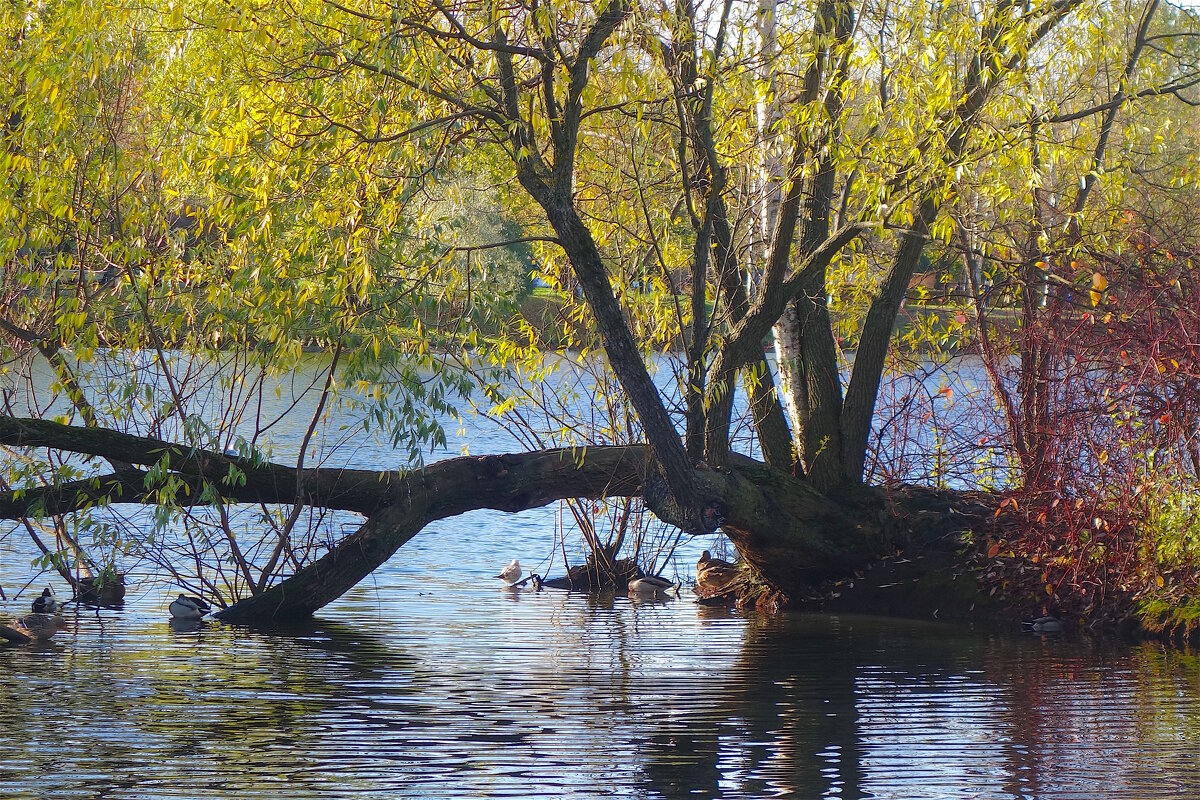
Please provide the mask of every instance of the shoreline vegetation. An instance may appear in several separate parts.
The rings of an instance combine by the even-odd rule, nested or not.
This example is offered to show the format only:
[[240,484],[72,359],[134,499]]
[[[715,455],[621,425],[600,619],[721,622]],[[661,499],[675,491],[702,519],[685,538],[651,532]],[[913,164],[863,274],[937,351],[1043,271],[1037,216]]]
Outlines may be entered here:
[[[1142,552],[1133,580],[1127,574],[1090,581],[1092,598],[1080,598],[1073,584],[1084,556],[1023,538],[1022,524],[1046,531],[1048,524],[1030,526],[1031,512],[1020,490],[993,494],[988,500],[992,517],[960,531],[944,528],[937,539],[924,538],[918,546],[902,537],[876,561],[854,569],[852,576],[805,585],[788,595],[752,582],[740,585],[744,590],[736,602],[766,609],[783,606],[818,610],[894,614],[921,619],[952,619],[1004,630],[1019,625],[1020,619],[1047,613],[1062,614],[1068,630],[1161,640],[1189,646],[1200,641],[1200,592],[1187,589],[1197,582],[1190,555],[1172,565],[1155,563],[1152,536],[1163,538],[1171,531],[1143,534],[1129,527],[1121,546]],[[916,292],[899,310],[893,333],[917,357],[952,359],[965,354],[978,355],[976,344],[959,340],[973,332],[961,319],[974,308],[966,298],[927,298]],[[582,326],[568,324],[567,299],[547,289],[536,289],[519,302],[519,311],[539,341],[554,343],[557,335],[574,345],[586,340]],[[987,308],[994,336],[1016,336],[1023,321],[1019,309]],[[327,346],[306,351],[328,353]]]
[[[1083,607],[1061,572],[1055,577],[1039,564],[1045,553],[1018,554],[1023,521],[1010,494],[945,490],[908,486],[867,492],[854,501],[865,519],[875,516],[887,546],[838,578],[798,584],[787,594],[746,572],[700,602],[751,607],[770,613],[785,609],[858,613],[963,623],[999,631],[1020,631],[1023,620],[1053,615],[1066,633],[1160,640],[1187,647],[1200,641],[1196,602],[1164,581],[1150,581],[1139,592],[1112,586],[1103,601]],[[308,479],[310,502],[368,514],[369,524],[313,565],[261,595],[252,595],[217,613],[218,617],[237,624],[274,619],[286,596],[304,595],[304,582],[315,587],[315,595],[287,614],[308,616],[368,575],[433,520],[479,503],[510,511],[546,504],[560,495],[638,493],[646,461],[644,448],[593,448],[575,453],[570,460],[544,453],[456,458],[409,473],[388,474],[370,470],[311,470]],[[241,472],[241,486],[226,489],[226,502],[281,502],[296,471],[283,466],[233,455],[181,449],[168,443],[40,421],[0,419],[0,445],[51,446],[83,453],[117,453],[134,464],[158,464],[183,474]],[[0,493],[0,512],[9,519],[31,510],[54,514],[116,496],[137,502],[151,479],[141,472],[41,490]],[[620,590],[623,582],[643,573],[632,559],[614,560],[615,570],[596,566],[594,557],[564,578],[547,578],[545,586],[589,591]],[[415,480],[421,490],[441,494],[440,509],[428,518],[420,501],[400,518],[370,511],[394,503],[387,497],[410,496],[413,490],[400,487]],[[258,612],[266,606],[274,609],[264,618]],[[1160,596],[1175,592],[1174,603]],[[620,452],[639,453],[633,461]],[[593,552],[618,552],[610,546]],[[452,501],[450,493],[468,494]],[[328,570],[319,567],[332,556]]]
[[[809,2],[648,5],[619,0],[581,0],[549,16],[538,3],[417,2],[390,17],[336,3],[262,4],[233,21],[226,7],[182,0],[167,5],[97,3],[0,10],[13,79],[0,86],[0,107],[12,110],[0,131],[0,502],[67,583],[135,558],[244,622],[308,615],[342,594],[431,522],[482,507],[514,511],[561,501],[568,505],[553,546],[586,550],[608,581],[622,557],[653,569],[647,530],[724,535],[748,573],[745,596],[766,607],[816,594],[847,603],[873,563],[931,572],[877,580],[877,592],[908,582],[936,597],[958,597],[953,576],[977,576],[979,591],[1043,615],[1192,636],[1200,587],[1200,246],[1196,233],[1200,147],[1196,12],[1149,0],[1122,6],[1067,0],[968,4]],[[329,470],[317,455],[347,444],[325,425],[340,398],[408,465],[448,440],[441,421],[476,401],[515,433],[514,453],[443,461],[401,474]],[[116,501],[154,507],[154,536],[106,524],[97,508]],[[285,426],[298,432],[295,462],[275,465],[245,455]],[[560,384],[542,355],[562,348],[597,354]],[[971,393],[942,365],[964,351],[979,356]],[[304,382],[276,418],[264,413],[280,375]],[[259,509],[258,525],[235,529],[227,504]],[[362,518],[332,530],[341,510]]]

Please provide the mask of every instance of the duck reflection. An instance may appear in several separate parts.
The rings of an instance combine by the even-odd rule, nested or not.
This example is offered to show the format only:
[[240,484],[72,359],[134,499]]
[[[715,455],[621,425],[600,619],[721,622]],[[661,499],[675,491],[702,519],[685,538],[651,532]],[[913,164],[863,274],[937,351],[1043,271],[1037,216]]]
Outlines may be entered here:
[[[113,775],[114,787],[123,775],[152,773],[188,796],[240,796],[264,775],[290,773],[298,763],[315,757],[327,763],[368,757],[361,747],[330,735],[333,729],[356,729],[384,742],[394,708],[386,703],[408,693],[415,662],[395,642],[353,625],[324,622],[267,630],[253,630],[196,621],[172,620],[170,640],[152,634],[161,622],[148,623],[147,631],[132,631],[117,642],[103,641],[83,657],[77,654],[71,680],[78,684],[85,674],[105,686],[104,692],[70,692],[70,706],[45,715],[52,722],[59,713],[99,720],[90,735],[93,746],[71,752],[68,767],[59,771],[65,782],[73,772]],[[298,796],[320,797],[329,784],[321,776],[298,774],[288,787]],[[220,788],[191,783],[198,775],[221,776]],[[372,688],[387,684],[387,697]]]
[[[82,618],[76,633],[46,651],[23,647],[0,651],[0,713],[0,749],[37,779],[18,778],[14,796],[159,796],[166,785],[173,796],[265,797],[595,796],[601,793],[640,797],[1083,797],[1154,798],[1200,796],[1194,743],[1200,740],[1200,666],[1194,656],[1151,648],[1097,648],[1067,641],[982,637],[954,627],[851,617],[789,615],[767,618],[677,602],[635,605],[627,598],[546,591],[513,604],[492,585],[464,598],[440,593],[416,606],[397,604],[373,615],[352,604],[329,612],[345,618],[263,631],[210,623],[194,631],[167,631],[160,616]],[[27,733],[31,719],[73,745],[48,750]]]
[[210,624],[200,619],[187,619],[171,617],[168,622],[168,626],[172,632],[183,634],[198,634],[205,627]]

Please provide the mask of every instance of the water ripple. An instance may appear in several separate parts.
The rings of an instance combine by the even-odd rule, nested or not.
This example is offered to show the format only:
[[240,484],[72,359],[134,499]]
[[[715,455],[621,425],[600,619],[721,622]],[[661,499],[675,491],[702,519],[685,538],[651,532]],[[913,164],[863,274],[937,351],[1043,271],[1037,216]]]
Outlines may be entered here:
[[310,627],[268,633],[207,623],[195,630],[174,630],[166,623],[165,599],[150,591],[122,612],[83,613],[48,646],[0,649],[0,796],[16,798],[270,798],[616,797],[1161,798],[1200,795],[1200,667],[1195,656],[1146,646],[1128,649],[1064,640],[982,636],[949,626],[847,617],[786,616],[768,620],[682,602],[635,604],[624,598],[507,591],[470,573],[487,574],[501,559],[494,553],[451,569],[423,570],[420,556],[390,567],[331,607]]

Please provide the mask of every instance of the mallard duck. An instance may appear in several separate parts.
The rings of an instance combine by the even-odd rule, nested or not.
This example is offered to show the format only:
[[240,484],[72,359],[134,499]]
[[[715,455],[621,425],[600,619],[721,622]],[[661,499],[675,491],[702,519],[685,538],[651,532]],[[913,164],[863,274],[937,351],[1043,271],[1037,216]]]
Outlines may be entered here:
[[46,587],[41,595],[32,602],[32,612],[39,614],[53,614],[60,607],[50,587]]
[[720,567],[731,567],[735,566],[733,563],[719,559],[713,558],[709,550],[704,550],[701,555],[697,563],[697,568],[700,569]]
[[198,620],[210,610],[210,606],[200,598],[186,595],[181,593],[169,606],[170,615],[175,619],[188,620]]
[[66,623],[62,616],[39,613],[32,613],[16,620],[11,627],[14,630],[31,640],[43,641],[51,639]]
[[125,578],[123,574],[110,574],[98,579],[90,576],[80,577],[78,585],[78,598],[83,604],[117,607],[121,605],[126,592]]
[[628,581],[628,594],[644,597],[653,596],[660,593],[666,593],[675,587],[675,583],[658,576],[645,576]]
[[739,572],[737,565],[718,559],[714,559],[709,551],[704,550],[697,564],[696,594],[702,598],[711,598],[727,593],[738,576]]
[[496,577],[510,584],[517,582],[521,577],[523,572],[518,560],[514,558]]

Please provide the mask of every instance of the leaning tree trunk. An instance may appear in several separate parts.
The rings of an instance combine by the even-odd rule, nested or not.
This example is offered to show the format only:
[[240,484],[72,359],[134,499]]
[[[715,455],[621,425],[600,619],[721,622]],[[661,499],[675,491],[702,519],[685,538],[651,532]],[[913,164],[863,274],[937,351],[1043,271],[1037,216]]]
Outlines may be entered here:
[[388,561],[397,550],[431,522],[486,507],[514,513],[569,497],[597,499],[608,496],[629,496],[639,494],[648,456],[647,447],[594,447],[574,453],[565,449],[510,455],[459,458],[443,461],[404,477],[396,500],[370,516],[366,523],[320,559],[262,593],[242,600],[215,615],[229,622],[306,617],[336,599]]
[[[672,496],[646,444],[449,459],[408,473],[319,468],[305,471],[306,503],[323,508],[354,511],[368,520],[327,554],[263,592],[239,600],[217,614],[227,621],[256,622],[306,617],[339,597],[388,560],[402,545],[433,521],[483,508],[517,512],[563,499],[642,495],[658,516],[672,521]],[[843,577],[907,541],[916,520],[932,518],[959,527],[980,517],[962,515],[963,506],[955,493],[899,492],[888,494],[870,487],[850,487],[826,494],[781,469],[735,454],[725,469],[697,469],[695,479],[704,495],[720,499],[722,529],[757,572],[773,586],[792,594],[827,579]],[[295,503],[296,469],[101,429],[73,427],[47,421],[0,417],[0,446],[43,447],[118,460],[175,476],[181,484],[173,501],[181,505],[214,502],[284,504]],[[0,493],[0,518],[16,518],[82,510],[101,502],[156,504],[164,499],[158,491],[147,488],[146,471],[130,471],[41,488]],[[244,482],[224,482],[232,466],[244,474]]]

